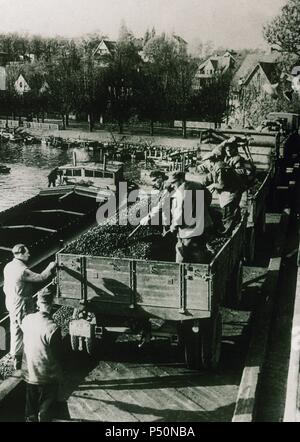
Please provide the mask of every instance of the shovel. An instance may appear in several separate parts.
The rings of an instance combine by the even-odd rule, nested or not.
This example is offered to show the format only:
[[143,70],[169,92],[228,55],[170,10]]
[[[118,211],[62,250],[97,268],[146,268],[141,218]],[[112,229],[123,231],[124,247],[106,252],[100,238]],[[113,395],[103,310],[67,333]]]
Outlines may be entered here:
[[141,224],[140,224],[128,235],[127,239],[131,238],[138,230],[141,226]]

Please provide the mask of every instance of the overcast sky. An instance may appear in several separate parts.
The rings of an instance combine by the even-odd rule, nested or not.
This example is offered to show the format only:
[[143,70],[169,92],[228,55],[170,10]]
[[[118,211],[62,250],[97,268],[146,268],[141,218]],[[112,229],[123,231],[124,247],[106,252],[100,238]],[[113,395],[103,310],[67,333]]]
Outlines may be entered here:
[[197,39],[204,41],[211,40],[217,45],[235,48],[244,47],[258,47],[263,45],[262,26],[278,13],[287,0],[0,0],[1,19],[0,24],[0,32],[26,32],[48,36],[62,35],[69,36],[76,36],[97,30],[113,38],[117,37],[120,24],[123,19],[136,36],[142,36],[147,27],[155,26],[158,31],[174,32],[180,35],[190,43]]

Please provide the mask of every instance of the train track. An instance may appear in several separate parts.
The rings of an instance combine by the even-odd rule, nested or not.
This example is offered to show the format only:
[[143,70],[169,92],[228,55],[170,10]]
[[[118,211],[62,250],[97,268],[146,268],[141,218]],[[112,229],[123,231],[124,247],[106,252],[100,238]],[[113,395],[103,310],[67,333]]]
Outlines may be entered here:
[[[139,349],[137,338],[124,335],[118,338],[112,333],[100,344],[95,358],[90,358],[84,353],[71,353],[68,338],[65,342],[65,369],[66,375],[61,397],[61,409],[57,419],[70,421],[141,422],[153,421],[168,422],[221,422],[243,420],[250,412],[252,421],[254,417],[258,383],[258,377],[247,376],[252,367],[247,365],[251,359],[251,347],[257,338],[253,332],[253,325],[259,316],[258,312],[264,305],[263,300],[269,298],[268,290],[274,291],[274,286],[268,282],[271,274],[274,278],[274,269],[268,269],[268,251],[265,246],[257,258],[261,267],[245,267],[243,303],[241,310],[223,309],[223,322],[222,355],[220,367],[217,372],[200,372],[187,369],[184,364],[183,354],[178,347],[171,347],[166,341],[160,340],[146,344]],[[6,397],[5,409],[0,406],[0,421],[22,420],[24,394],[19,382]],[[274,226],[279,232],[279,216],[269,216],[267,225],[270,236],[274,236]],[[241,410],[240,406],[245,399],[242,393],[247,390],[247,403],[251,408]],[[19,416],[15,406],[16,402],[15,394],[19,395],[18,402],[20,409]],[[275,259],[280,259],[278,248],[275,252]],[[260,372],[264,357],[261,353]],[[10,410],[9,401],[12,405],[14,411]]]

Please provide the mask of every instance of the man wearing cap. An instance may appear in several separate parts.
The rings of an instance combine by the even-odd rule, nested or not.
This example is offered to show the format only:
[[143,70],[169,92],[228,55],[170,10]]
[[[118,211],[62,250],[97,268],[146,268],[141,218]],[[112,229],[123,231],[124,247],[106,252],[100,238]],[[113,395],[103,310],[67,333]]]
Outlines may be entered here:
[[24,364],[23,377],[26,383],[26,396],[25,417],[27,422],[44,422],[51,421],[54,416],[55,406],[57,402],[59,385],[62,378],[62,371],[60,363],[61,343],[61,332],[58,326],[53,320],[51,316],[51,312],[53,303],[53,294],[48,287],[38,293],[37,302],[38,312],[26,316],[23,321],[22,325],[24,344]]
[[44,271],[40,274],[32,272],[27,266],[30,256],[28,248],[23,244],[18,244],[13,247],[12,252],[14,256],[13,260],[6,265],[4,269],[4,285],[3,289],[6,297],[5,302],[10,318],[10,353],[13,360],[14,368],[18,370],[21,366],[23,346],[23,340],[21,326],[22,321],[27,314],[34,312],[34,303],[32,298],[33,294],[33,284],[46,281],[51,275],[56,266],[55,262],[50,263]]
[[207,257],[207,250],[206,243],[207,239],[206,234],[211,229],[213,224],[209,212],[208,207],[211,202],[211,196],[203,186],[199,184],[186,181],[184,172],[174,172],[170,178],[170,184],[174,187],[174,192],[172,196],[172,204],[171,208],[172,218],[170,230],[177,234],[176,255],[176,263],[189,262],[196,262],[201,261]]
[[159,170],[155,170],[150,172],[150,177],[152,180],[152,184],[153,188],[159,192],[156,204],[152,207],[150,212],[143,218],[141,219],[140,224],[144,226],[150,224],[150,222],[155,220],[155,224],[160,224],[159,216],[161,213],[162,219],[162,224],[165,226],[170,224],[170,220],[168,223],[170,208],[170,196],[172,190],[168,182],[168,177],[163,171]]
[[255,172],[256,170],[254,164],[250,164],[246,159],[239,154],[238,147],[238,141],[245,141],[242,139],[234,136],[229,138],[225,145],[225,155],[224,162],[230,167],[232,167],[241,179],[241,183],[243,184],[245,189],[249,187],[253,183],[255,176]]
[[203,158],[201,162],[197,167],[197,172],[201,174],[205,173],[209,173],[212,171],[214,163],[213,161],[216,160],[223,161],[225,157],[225,148],[227,140],[225,140],[220,144],[212,149],[212,151],[207,153]]
[[240,210],[239,206],[244,188],[241,178],[236,172],[233,167],[230,166],[216,156],[215,156],[210,159],[212,163],[211,172],[205,175],[201,181],[201,183],[209,189],[212,194],[215,190],[218,195],[220,207],[221,207],[222,211],[223,234],[229,234],[240,219]]

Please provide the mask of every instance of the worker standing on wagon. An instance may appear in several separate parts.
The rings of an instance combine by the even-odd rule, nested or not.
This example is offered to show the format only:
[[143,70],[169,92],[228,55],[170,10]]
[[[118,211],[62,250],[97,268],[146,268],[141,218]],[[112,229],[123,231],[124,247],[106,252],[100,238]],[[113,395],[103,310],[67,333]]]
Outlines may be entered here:
[[140,224],[144,226],[150,224],[156,217],[157,224],[159,224],[159,216],[161,213],[162,223],[165,229],[166,225],[170,225],[170,217],[168,211],[168,209],[170,213],[170,198],[172,190],[170,185],[168,182],[168,177],[163,171],[159,170],[155,170],[150,172],[150,177],[152,180],[152,184],[153,188],[159,192],[156,205],[152,207],[149,213],[145,217],[141,219]]
[[244,188],[243,182],[240,177],[232,167],[222,161],[222,157],[216,153],[210,155],[209,160],[211,164],[210,167],[210,172],[205,175],[201,181],[202,184],[207,187],[210,192],[217,192],[219,199],[219,203],[222,210],[222,215],[223,231],[220,233],[227,234],[231,233],[236,224],[240,221],[240,208],[239,206]]
[[216,157],[219,161],[223,161],[225,157],[225,148],[227,140],[216,146],[213,150],[205,155],[200,163],[198,164],[196,169],[199,174],[206,174],[212,172],[214,167],[214,162],[210,161],[212,157]]
[[[171,175],[169,182],[174,189],[172,197],[172,203],[171,207],[172,217],[170,231],[177,234],[176,255],[176,263],[189,262],[200,262],[208,256],[208,252],[206,244],[208,238],[207,234],[213,225],[209,212],[208,207],[211,202],[211,197],[204,187],[196,183],[185,181],[185,172],[176,172]],[[201,194],[196,192],[201,190]]]
[[26,399],[25,414],[26,422],[47,422],[53,419],[57,402],[59,386],[62,378],[62,370],[60,365],[62,340],[61,339],[61,332],[58,326],[53,320],[51,316],[51,312],[53,303],[53,294],[48,287],[38,293],[37,302],[38,312],[29,315],[25,317],[22,323],[22,328],[24,336],[24,364],[23,377],[26,383]]
[[56,262],[51,262],[43,272],[39,274],[31,271],[27,266],[30,256],[28,248],[23,244],[18,244],[13,247],[12,252],[14,256],[13,260],[6,265],[4,269],[4,285],[3,289],[6,297],[5,302],[10,318],[10,354],[13,359],[14,369],[20,369],[21,367],[23,348],[23,334],[21,328],[22,321],[27,314],[31,313],[35,310],[33,299],[33,283],[40,283],[46,281],[51,275],[56,266]]
[[255,177],[256,169],[253,162],[247,161],[244,157],[240,155],[238,149],[238,145],[239,141],[244,142],[245,141],[234,136],[227,141],[225,145],[225,156],[224,161],[228,166],[232,167],[241,179],[241,181],[244,185],[245,189],[249,188],[253,184]]

